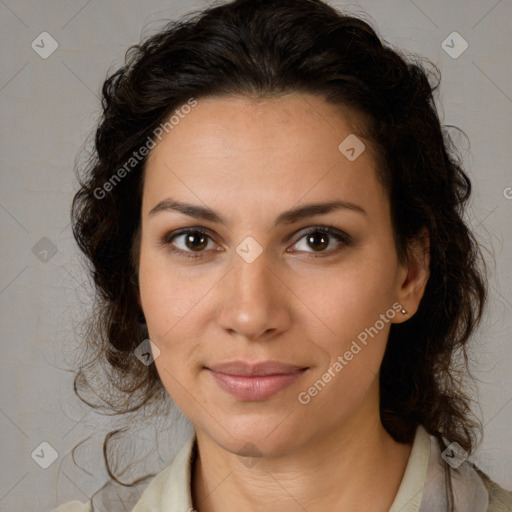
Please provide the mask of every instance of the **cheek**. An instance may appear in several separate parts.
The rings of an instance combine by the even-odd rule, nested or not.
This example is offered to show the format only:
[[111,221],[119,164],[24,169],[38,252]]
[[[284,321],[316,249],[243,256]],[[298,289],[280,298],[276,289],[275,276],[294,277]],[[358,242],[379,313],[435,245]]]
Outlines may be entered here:
[[150,334],[164,341],[177,324],[189,316],[215,282],[211,274],[200,275],[191,268],[182,267],[179,271],[170,264],[170,258],[160,254],[151,254],[142,250],[139,268],[139,280],[141,301]]
[[198,312],[200,297],[196,299],[195,294],[187,287],[179,288],[174,280],[171,287],[165,280],[158,280],[155,284],[144,289],[141,282],[141,298],[145,314],[149,336],[152,342],[157,345],[161,353],[160,357],[156,360],[157,368],[160,372],[159,365],[174,372],[184,370],[186,365],[190,365],[200,353],[200,332],[199,325],[194,320],[194,315]]
[[196,329],[193,322],[190,322],[190,315],[184,317],[178,317],[168,312],[172,309],[172,305],[153,311],[146,317],[150,340],[157,345],[160,351],[160,355],[155,361],[155,366],[166,391],[181,410],[187,414],[190,403],[190,396],[196,394],[197,378],[203,363],[202,350],[200,334]]
[[141,302],[147,324],[150,339],[160,350],[160,355],[155,361],[156,367],[167,390],[173,394],[180,393],[180,383],[192,380],[191,369],[197,368],[202,358],[201,334],[203,330],[198,320],[206,315],[204,309],[212,292],[212,288],[218,279],[209,272],[200,272],[192,267],[182,266],[178,269],[172,265],[170,258],[165,252],[146,249],[142,246],[139,267],[139,281]]
[[[378,373],[386,346],[391,324],[397,313],[393,306],[395,302],[394,291],[394,260],[390,258],[380,258],[368,251],[368,256],[341,267],[327,279],[317,280],[318,285],[306,296],[309,309],[316,314],[309,313],[313,328],[311,339],[323,356],[314,380],[325,375],[325,380],[332,381],[332,389],[336,388],[345,394],[347,389],[354,389],[354,401],[359,392],[364,394],[365,390]],[[298,292],[305,294],[306,287]],[[330,370],[330,374],[324,374]]]
[[358,334],[374,325],[377,320],[391,308],[395,300],[394,266],[391,259],[387,262],[382,259],[379,261],[360,257],[359,261],[349,262],[330,273],[318,274],[309,278],[301,283],[297,282],[293,288],[298,297],[302,298],[311,318],[319,333],[325,333],[323,337],[332,340],[338,340],[338,349],[343,348],[349,340],[354,339]]

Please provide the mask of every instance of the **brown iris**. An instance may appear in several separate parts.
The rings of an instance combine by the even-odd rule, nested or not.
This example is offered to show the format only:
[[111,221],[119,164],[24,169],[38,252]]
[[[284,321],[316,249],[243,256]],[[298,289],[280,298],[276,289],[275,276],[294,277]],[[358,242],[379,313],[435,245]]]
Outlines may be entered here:
[[[186,244],[189,249],[197,249],[202,250],[207,246],[208,242],[208,237],[200,232],[193,232],[186,235]],[[196,242],[193,241],[196,240]],[[191,243],[191,245],[188,244]]]
[[307,240],[308,244],[313,243],[311,244],[315,245],[315,243],[319,242],[323,245],[320,247],[316,246],[317,249],[321,250],[325,249],[328,245],[328,237],[329,236],[324,233],[318,232],[310,234],[309,233]]

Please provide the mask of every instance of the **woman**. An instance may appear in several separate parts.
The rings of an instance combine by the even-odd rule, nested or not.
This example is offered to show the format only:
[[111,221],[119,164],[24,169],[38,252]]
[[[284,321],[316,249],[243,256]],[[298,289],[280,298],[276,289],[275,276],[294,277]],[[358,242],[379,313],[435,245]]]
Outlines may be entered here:
[[[486,296],[478,246],[462,217],[472,187],[437,116],[428,75],[419,62],[413,63],[382,43],[367,22],[341,13],[318,0],[238,0],[173,24],[132,50],[125,66],[108,78],[103,87],[104,114],[97,131],[94,154],[73,204],[74,236],[92,265],[100,310],[90,343],[97,342],[97,362],[107,361],[112,385],[125,394],[116,412],[135,411],[159,400],[164,389],[194,425],[194,434],[167,468],[152,479],[132,512],[350,510],[379,512],[512,511],[512,497],[467,460],[475,446],[479,424],[472,416],[451,357],[463,351],[481,317]],[[57,510],[92,510],[91,505],[72,502]],[[77,388],[87,382],[84,368],[77,376]]]

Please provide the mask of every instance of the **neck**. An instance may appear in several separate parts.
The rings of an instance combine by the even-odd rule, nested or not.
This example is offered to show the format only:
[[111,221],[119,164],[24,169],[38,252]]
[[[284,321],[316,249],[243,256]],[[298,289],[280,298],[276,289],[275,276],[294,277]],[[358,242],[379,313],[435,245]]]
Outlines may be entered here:
[[392,439],[382,425],[378,416],[371,421],[340,429],[328,435],[322,435],[296,450],[280,456],[255,459],[249,464],[237,455],[223,449],[202,430],[196,429],[198,445],[198,455],[193,469],[192,490],[195,511],[200,512],[229,512],[243,510],[249,512],[267,511],[271,502],[273,512],[300,510],[315,512],[330,510],[356,510],[378,512],[388,512],[400,485],[411,450],[411,445],[399,444]]

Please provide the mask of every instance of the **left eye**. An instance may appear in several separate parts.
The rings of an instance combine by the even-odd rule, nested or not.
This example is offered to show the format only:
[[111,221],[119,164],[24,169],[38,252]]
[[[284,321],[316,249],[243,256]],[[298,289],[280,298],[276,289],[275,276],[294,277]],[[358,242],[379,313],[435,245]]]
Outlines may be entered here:
[[[334,239],[338,242],[337,246],[344,245],[349,245],[349,236],[330,228],[312,228],[302,236],[295,245],[299,244],[303,239],[308,248],[316,245],[318,249],[311,252],[331,252],[338,250],[336,248],[329,251],[324,250],[330,245],[330,239]],[[305,252],[310,252],[306,250]]]

